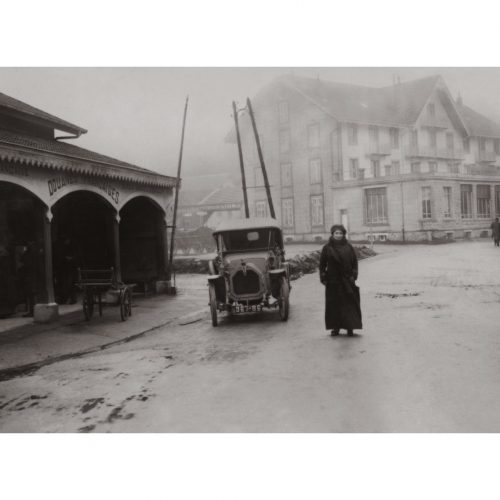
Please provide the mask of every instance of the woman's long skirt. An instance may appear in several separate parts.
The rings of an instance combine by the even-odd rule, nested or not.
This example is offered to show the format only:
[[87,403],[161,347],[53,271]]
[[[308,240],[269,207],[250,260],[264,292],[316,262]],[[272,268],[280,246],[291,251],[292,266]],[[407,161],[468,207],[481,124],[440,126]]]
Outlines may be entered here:
[[345,285],[341,283],[328,283],[325,288],[325,324],[327,330],[347,329],[348,330],[362,329],[362,318],[361,313],[359,288],[355,285],[350,285],[350,290],[346,291]]

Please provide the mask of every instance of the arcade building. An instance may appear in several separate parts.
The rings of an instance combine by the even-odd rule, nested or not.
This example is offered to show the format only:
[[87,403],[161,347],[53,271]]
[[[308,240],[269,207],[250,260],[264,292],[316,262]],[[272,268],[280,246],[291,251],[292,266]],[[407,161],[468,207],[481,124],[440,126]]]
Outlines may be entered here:
[[167,291],[169,286],[167,216],[172,200],[176,179],[84,149],[61,140],[76,139],[87,131],[82,128],[4,94],[0,93],[0,318],[23,311],[23,304],[33,303],[32,311],[36,322],[48,322],[58,317],[58,304],[74,300],[74,286],[70,284],[76,268],[114,268],[118,280],[161,292]]

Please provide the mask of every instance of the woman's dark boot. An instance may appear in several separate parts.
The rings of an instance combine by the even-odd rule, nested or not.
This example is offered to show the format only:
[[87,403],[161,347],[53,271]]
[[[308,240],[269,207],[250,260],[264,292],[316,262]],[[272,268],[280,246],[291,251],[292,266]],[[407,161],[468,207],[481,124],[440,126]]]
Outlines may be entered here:
[[335,329],[331,331],[331,336],[338,336],[339,334],[339,330],[337,329]]
[[352,336],[354,335],[353,330],[348,330],[347,333],[348,336]]

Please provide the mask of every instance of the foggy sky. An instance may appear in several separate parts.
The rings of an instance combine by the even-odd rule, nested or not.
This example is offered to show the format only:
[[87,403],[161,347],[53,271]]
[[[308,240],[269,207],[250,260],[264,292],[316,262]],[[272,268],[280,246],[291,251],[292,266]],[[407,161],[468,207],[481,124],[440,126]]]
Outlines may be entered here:
[[454,98],[460,92],[465,104],[500,123],[500,68],[240,68],[0,68],[0,91],[84,128],[89,132],[71,143],[165,174],[176,175],[184,101],[188,94],[190,99],[186,129],[183,169],[183,177],[204,173],[239,170],[236,147],[223,141],[232,124],[231,103],[234,99],[242,105],[248,96],[252,98],[261,87],[280,75],[293,73],[299,76],[378,87],[390,85],[395,73],[404,81],[436,74],[442,74]]

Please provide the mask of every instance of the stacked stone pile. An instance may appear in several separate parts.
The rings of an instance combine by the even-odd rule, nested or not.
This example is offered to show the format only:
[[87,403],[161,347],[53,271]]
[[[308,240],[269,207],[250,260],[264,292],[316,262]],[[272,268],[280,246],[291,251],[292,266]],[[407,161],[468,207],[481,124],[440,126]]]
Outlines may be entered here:
[[[320,253],[320,249],[309,253],[298,255],[288,260],[290,268],[290,277],[292,280],[300,278],[303,274],[309,274],[317,271],[319,265]],[[205,259],[193,258],[174,259],[174,268],[176,273],[181,274],[185,273],[194,274],[208,274],[208,265],[209,261]],[[365,246],[354,246],[358,259],[363,259],[377,254],[373,250]]]

